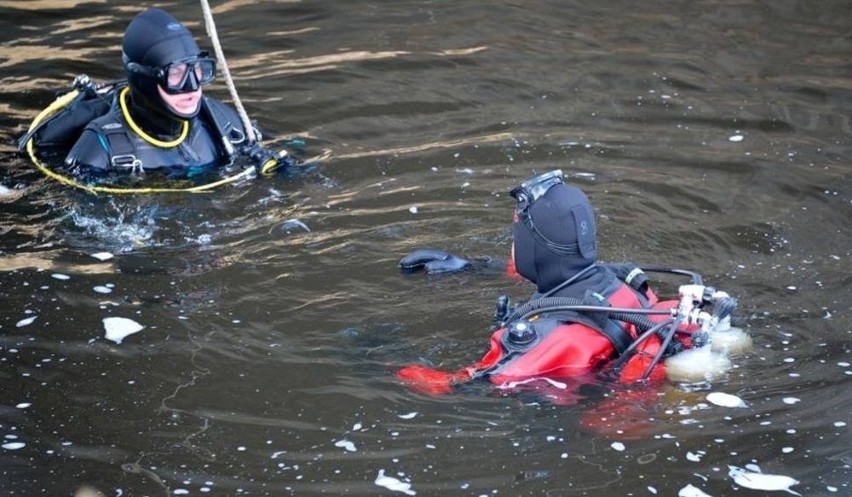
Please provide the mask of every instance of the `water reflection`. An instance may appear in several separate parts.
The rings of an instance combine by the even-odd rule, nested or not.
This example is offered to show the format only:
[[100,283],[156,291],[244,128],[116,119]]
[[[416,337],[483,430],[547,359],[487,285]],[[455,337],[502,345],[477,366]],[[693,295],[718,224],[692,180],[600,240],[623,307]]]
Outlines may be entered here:
[[[35,114],[80,71],[106,81],[118,75],[118,45],[125,23],[139,7],[129,2],[0,2],[2,86],[0,196],[0,380],[6,393],[0,411],[2,486],[9,495],[66,494],[83,487],[110,495],[257,495],[324,494],[568,495],[703,492],[708,495],[767,494],[738,483],[728,466],[800,480],[789,488],[804,495],[845,495],[849,489],[848,383],[852,372],[848,339],[849,181],[848,18],[846,6],[803,2],[622,4],[396,2],[392,5],[231,1],[213,7],[237,86],[253,118],[285,137],[304,136],[308,155],[331,152],[315,171],[188,197],[92,197],[51,183],[13,153],[13,143]],[[591,385],[582,403],[567,407],[478,385],[438,399],[409,392],[392,377],[398,365],[420,361],[451,369],[469,363],[484,352],[494,298],[502,292],[523,300],[531,288],[491,275],[468,273],[438,278],[400,276],[395,263],[414,247],[437,246],[468,256],[506,256],[510,244],[508,188],[521,179],[559,165],[589,193],[598,211],[605,259],[696,268],[740,299],[740,318],[756,343],[727,376],[711,383],[667,386],[653,402],[640,404],[623,426],[648,430],[636,439],[625,431],[605,438],[582,427],[595,406],[618,393],[605,383]],[[145,327],[117,344],[105,338],[104,318],[128,318]],[[199,7],[168,1],[163,5],[203,34]],[[736,395],[748,408],[723,407],[707,400],[713,391]]]

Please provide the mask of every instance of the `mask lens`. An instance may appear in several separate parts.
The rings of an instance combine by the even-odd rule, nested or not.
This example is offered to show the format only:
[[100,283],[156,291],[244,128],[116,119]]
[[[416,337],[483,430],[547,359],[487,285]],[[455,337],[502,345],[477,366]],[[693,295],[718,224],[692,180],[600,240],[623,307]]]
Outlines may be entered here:
[[197,61],[195,67],[197,79],[201,85],[206,85],[210,83],[215,79],[216,67],[215,60],[208,58],[202,58]]
[[162,85],[168,93],[179,93],[196,90],[199,86],[208,84],[215,79],[216,64],[214,59],[206,57],[194,58],[190,60],[177,61],[170,64],[162,71]]
[[170,89],[181,89],[184,85],[186,81],[190,67],[187,63],[174,63],[167,66],[166,73],[166,87]]

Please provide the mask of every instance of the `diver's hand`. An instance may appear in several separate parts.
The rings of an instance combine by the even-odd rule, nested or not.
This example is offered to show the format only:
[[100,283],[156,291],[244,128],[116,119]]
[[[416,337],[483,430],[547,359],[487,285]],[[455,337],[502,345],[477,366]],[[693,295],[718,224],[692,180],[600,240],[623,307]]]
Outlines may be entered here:
[[286,150],[275,152],[262,147],[259,143],[254,143],[243,150],[243,154],[247,156],[252,164],[257,168],[257,172],[262,175],[269,175],[279,168],[292,166],[295,162],[290,156]]
[[428,274],[435,274],[455,272],[461,271],[472,267],[472,263],[465,259],[458,257],[443,250],[439,249],[424,248],[416,250],[402,258],[399,263],[400,269],[405,272],[415,272],[421,269],[425,269]]

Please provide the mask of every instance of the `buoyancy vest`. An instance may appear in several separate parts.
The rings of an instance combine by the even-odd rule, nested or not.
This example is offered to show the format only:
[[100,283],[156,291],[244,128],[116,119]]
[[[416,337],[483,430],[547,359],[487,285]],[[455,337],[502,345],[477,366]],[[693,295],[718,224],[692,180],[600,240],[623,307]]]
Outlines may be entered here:
[[239,117],[233,109],[214,99],[202,97],[202,112],[189,121],[189,130],[187,136],[173,147],[164,147],[151,144],[129,128],[115,99],[107,113],[89,122],[85,127],[80,137],[68,153],[65,162],[68,167],[80,167],[98,171],[140,170],[165,168],[187,168],[204,167],[214,164],[231,162],[234,155],[234,148],[246,140]]
[[[467,370],[471,378],[486,378],[494,384],[506,384],[538,377],[564,379],[597,372],[607,363],[620,356],[639,334],[635,325],[612,319],[595,319],[574,311],[556,311],[543,313],[526,322],[514,322],[492,333],[488,352]],[[677,305],[677,301],[660,301],[644,281],[628,285],[620,277],[596,294],[604,298],[599,303],[615,308],[644,309],[670,309]],[[641,377],[654,354],[660,350],[663,341],[655,334],[641,343],[619,376],[623,382],[633,382]],[[656,365],[650,377],[657,380],[664,371],[662,365]],[[660,322],[664,317],[648,318]],[[625,271],[617,271],[618,277]]]
[[31,138],[37,150],[49,150],[67,154],[66,164],[73,167],[86,167],[96,170],[119,170],[131,168],[153,169],[163,167],[189,167],[204,166],[215,162],[227,163],[234,159],[236,149],[245,142],[246,136],[240,117],[233,108],[217,100],[204,96],[201,102],[201,112],[190,121],[188,135],[173,147],[163,148],[152,146],[131,130],[123,118],[118,99],[120,93],[126,86],[126,82],[120,81],[96,87],[86,76],[80,76],[74,83],[76,92],[59,98],[68,100],[51,114],[43,119],[19,140],[18,147],[22,152]]

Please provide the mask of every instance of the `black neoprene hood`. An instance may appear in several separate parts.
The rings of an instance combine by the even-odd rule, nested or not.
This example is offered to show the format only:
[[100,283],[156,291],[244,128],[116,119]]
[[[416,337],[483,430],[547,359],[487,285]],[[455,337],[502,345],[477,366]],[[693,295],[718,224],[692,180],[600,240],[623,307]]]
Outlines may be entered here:
[[[593,208],[587,196],[578,188],[571,185],[557,184],[549,189],[543,196],[530,207],[529,216],[539,233],[536,237],[530,226],[518,220],[514,225],[514,258],[517,272],[537,285],[540,292],[544,293],[575,275],[579,271],[596,262],[597,255],[596,226]],[[568,253],[555,250],[542,240],[546,239],[558,245],[576,246],[576,252]]]
[[[152,68],[161,68],[175,61],[199,55],[201,51],[189,30],[175,18],[164,10],[153,8],[144,11],[136,16],[129,24],[125,32],[122,47],[125,69],[130,61]],[[159,83],[156,77],[127,70],[128,82],[131,88],[134,105],[141,105],[177,118],[184,118],[192,116],[179,116],[172,113],[159,94],[157,87]]]
[[200,50],[192,35],[187,28],[171,15],[160,9],[148,9],[135,17],[127,27],[122,45],[123,53],[129,60],[150,67],[163,67],[171,62],[200,54]]

